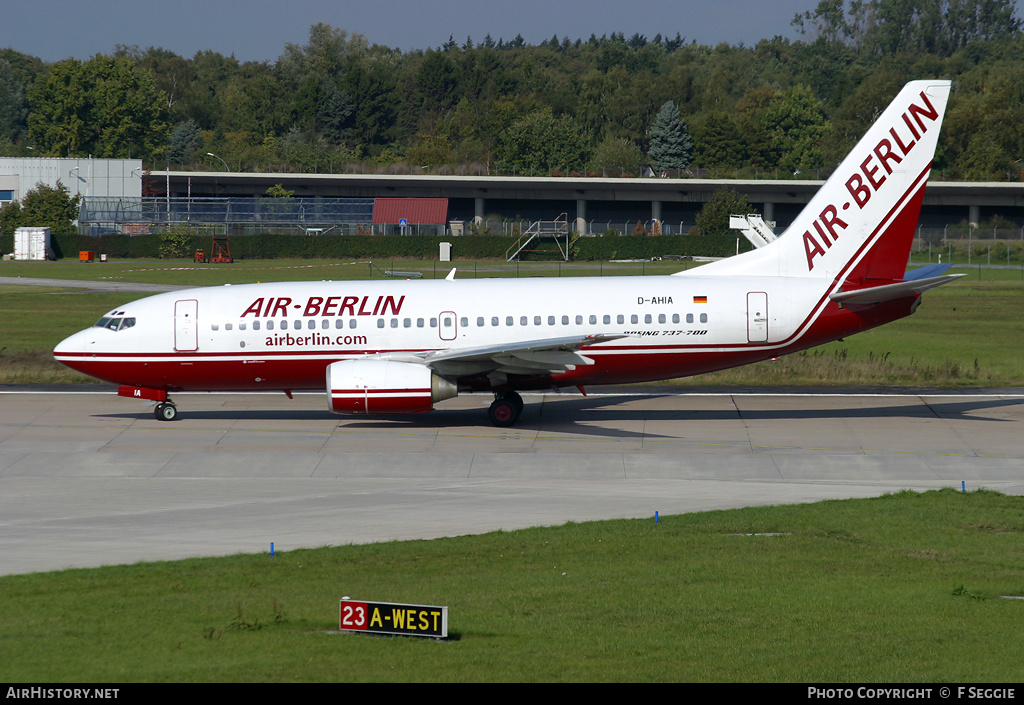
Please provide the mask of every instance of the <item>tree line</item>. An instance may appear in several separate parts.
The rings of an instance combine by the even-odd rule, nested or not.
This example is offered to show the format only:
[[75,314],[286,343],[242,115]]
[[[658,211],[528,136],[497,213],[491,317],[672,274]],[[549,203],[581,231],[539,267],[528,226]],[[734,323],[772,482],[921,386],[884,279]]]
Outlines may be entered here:
[[1013,0],[824,0],[792,21],[797,39],[774,37],[751,46],[724,44],[712,47],[680,37],[613,34],[585,39],[554,36],[533,46],[521,39],[450,40],[438,48],[405,52],[368,42],[362,35],[321,23],[311,26],[306,44],[286,44],[276,61],[243,62],[208,49],[187,59],[165,49],[120,46],[111,54],[51,63],[11,49],[0,49],[0,156],[141,157],[149,166],[194,169],[234,169],[268,171],[339,171],[365,167],[422,172],[640,175],[646,167],[675,174],[713,169],[738,174],[765,172],[780,177],[833,168],[906,81],[931,76],[955,81],[934,168],[949,179],[1018,180],[1024,155],[1024,36]]

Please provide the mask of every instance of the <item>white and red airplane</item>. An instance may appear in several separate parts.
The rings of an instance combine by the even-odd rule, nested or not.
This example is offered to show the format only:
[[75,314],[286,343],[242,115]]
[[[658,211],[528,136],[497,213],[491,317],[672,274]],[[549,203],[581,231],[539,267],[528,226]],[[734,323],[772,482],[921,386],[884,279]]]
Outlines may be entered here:
[[907,316],[919,306],[921,292],[957,278],[932,268],[904,273],[950,90],[949,81],[929,80],[908,83],[788,229],[774,241],[752,251],[669,276],[594,278],[454,280],[422,281],[364,281],[274,283],[198,288],[153,296],[124,305],[102,317],[95,326],[68,337],[53,351],[57,360],[86,374],[121,385],[117,394],[156,401],[155,417],[170,422],[178,413],[168,393],[190,390],[217,391],[326,389],[329,411],[346,414],[423,413],[462,391],[489,390],[495,394],[488,415],[497,426],[513,425],[523,408],[519,390],[663,380],[734,367],[802,350]]

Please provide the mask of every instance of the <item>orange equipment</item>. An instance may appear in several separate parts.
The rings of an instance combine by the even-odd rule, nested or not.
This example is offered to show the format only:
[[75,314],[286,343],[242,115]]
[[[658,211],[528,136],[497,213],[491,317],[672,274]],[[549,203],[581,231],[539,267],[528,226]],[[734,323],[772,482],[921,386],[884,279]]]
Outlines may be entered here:
[[212,240],[210,263],[232,263],[233,261],[230,255],[229,240],[229,235],[218,235],[214,234]]

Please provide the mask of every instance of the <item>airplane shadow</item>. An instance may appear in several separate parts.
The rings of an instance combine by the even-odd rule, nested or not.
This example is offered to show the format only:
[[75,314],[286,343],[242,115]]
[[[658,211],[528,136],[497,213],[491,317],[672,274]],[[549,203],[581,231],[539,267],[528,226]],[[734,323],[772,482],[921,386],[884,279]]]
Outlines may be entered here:
[[[541,403],[528,401],[518,424],[503,430],[509,433],[536,432],[559,433],[606,438],[634,439],[647,438],[675,438],[679,436],[654,433],[649,430],[631,430],[622,427],[650,421],[688,423],[737,420],[754,421],[817,421],[834,419],[936,419],[969,420],[1000,423],[1013,420],[978,416],[976,412],[1022,405],[1023,399],[976,398],[928,403],[915,399],[896,404],[876,404],[860,407],[845,406],[835,396],[823,397],[818,404],[813,395],[807,396],[801,408],[733,409],[686,409],[686,395],[676,397],[679,408],[638,409],[630,405],[637,397],[589,397],[547,398]],[[479,408],[437,409],[433,413],[398,416],[332,417],[326,410],[296,409],[247,409],[189,410],[186,405],[179,406],[180,420],[231,421],[241,419],[263,421],[322,421],[336,417],[340,426],[350,430],[447,429],[494,428],[488,423],[486,405],[482,403]],[[129,419],[152,416],[149,412],[94,414],[98,418]],[[645,399],[670,396],[654,394]]]

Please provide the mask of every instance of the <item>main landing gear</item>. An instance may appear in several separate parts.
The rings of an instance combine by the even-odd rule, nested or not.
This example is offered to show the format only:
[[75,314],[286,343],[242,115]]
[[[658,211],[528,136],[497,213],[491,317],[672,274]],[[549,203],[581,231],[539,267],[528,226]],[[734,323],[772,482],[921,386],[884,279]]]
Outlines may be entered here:
[[495,399],[490,406],[488,412],[489,419],[494,426],[501,427],[510,427],[517,421],[523,409],[524,403],[520,395],[514,391],[510,390],[502,392],[495,392]]
[[157,420],[164,421],[173,421],[177,415],[177,410],[175,404],[168,399],[167,401],[158,403],[154,409],[154,415]]

